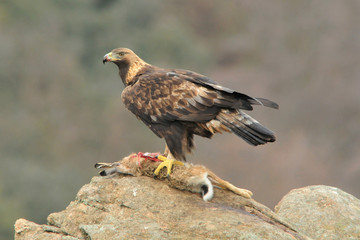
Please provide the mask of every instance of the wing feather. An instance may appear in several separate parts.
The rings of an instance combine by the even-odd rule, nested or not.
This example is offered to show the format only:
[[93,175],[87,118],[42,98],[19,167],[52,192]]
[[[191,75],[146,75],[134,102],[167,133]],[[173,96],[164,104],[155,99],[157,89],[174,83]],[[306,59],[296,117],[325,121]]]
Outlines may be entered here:
[[193,72],[184,70],[174,70],[156,69],[156,70],[140,75],[134,84],[125,88],[122,95],[123,100],[127,108],[146,123],[151,124],[162,123],[177,121],[183,121],[206,122],[214,119],[222,108],[226,108],[252,110],[252,105],[257,104],[276,108],[277,104],[265,99],[257,99],[221,86],[209,78]]
[[262,98],[258,98],[252,97],[242,93],[240,93],[229,88],[220,85],[216,82],[209,78],[205,76],[191,71],[179,69],[175,70],[172,70],[173,73],[185,76],[186,80],[221,92],[225,94],[229,94],[236,97],[242,103],[238,103],[237,107],[246,110],[252,110],[252,106],[250,105],[260,105],[272,108],[277,109],[279,108],[278,104],[270,100]]

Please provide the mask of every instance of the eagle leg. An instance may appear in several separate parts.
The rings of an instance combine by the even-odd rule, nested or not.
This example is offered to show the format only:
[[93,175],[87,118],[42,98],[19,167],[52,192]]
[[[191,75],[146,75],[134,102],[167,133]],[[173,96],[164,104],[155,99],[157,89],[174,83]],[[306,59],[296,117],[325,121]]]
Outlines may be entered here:
[[174,164],[177,165],[183,166],[184,164],[184,163],[175,159],[169,151],[169,153],[167,157],[160,155],[157,158],[163,162],[158,166],[154,172],[154,175],[155,177],[159,175],[160,170],[165,167],[167,168],[167,177],[169,177],[171,172],[172,167]]

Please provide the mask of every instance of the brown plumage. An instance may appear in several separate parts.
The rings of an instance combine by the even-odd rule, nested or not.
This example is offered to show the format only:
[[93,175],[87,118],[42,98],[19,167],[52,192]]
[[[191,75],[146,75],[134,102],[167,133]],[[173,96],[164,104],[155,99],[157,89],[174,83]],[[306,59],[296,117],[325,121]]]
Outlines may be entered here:
[[125,48],[117,48],[104,56],[103,62],[114,62],[118,67],[120,76],[125,86],[122,97],[125,106],[141,120],[159,137],[165,139],[168,153],[178,160],[185,160],[185,154],[191,151],[194,146],[193,135],[197,135],[208,138],[212,137],[215,133],[232,132],[254,146],[275,141],[274,133],[240,110],[253,110],[252,105],[261,105],[277,109],[278,105],[270,100],[252,97],[221,86],[207,77],[191,71],[175,69],[164,69],[149,64],[140,59],[132,50]]

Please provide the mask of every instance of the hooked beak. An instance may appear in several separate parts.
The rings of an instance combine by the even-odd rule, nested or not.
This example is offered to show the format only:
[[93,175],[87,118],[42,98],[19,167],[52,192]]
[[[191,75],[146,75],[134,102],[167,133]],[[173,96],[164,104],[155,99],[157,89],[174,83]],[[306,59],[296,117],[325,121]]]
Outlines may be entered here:
[[109,62],[113,61],[113,59],[112,52],[107,53],[105,56],[104,54],[103,60],[103,64],[107,63],[105,62]]

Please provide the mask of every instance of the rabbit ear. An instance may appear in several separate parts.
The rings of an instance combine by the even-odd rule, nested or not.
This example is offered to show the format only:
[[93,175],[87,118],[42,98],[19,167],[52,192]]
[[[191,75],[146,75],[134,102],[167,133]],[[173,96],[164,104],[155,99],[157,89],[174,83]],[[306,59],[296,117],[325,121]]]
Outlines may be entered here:
[[133,175],[130,170],[130,169],[124,166],[119,162],[115,162],[113,163],[97,163],[95,164],[95,168],[100,169],[105,169],[101,171],[99,173],[100,176],[105,176],[122,175]]
[[109,168],[104,170],[103,170],[100,172],[99,173],[100,176],[111,176],[116,174],[117,172],[115,168]]
[[106,163],[100,162],[102,163],[97,163],[93,166],[98,169],[107,168],[112,168],[119,165],[121,163],[117,162],[111,163]]
[[124,175],[129,175],[133,176],[133,174],[126,172],[121,171],[118,167],[114,167],[116,168],[109,168],[99,172],[99,175],[102,176],[107,176]]

